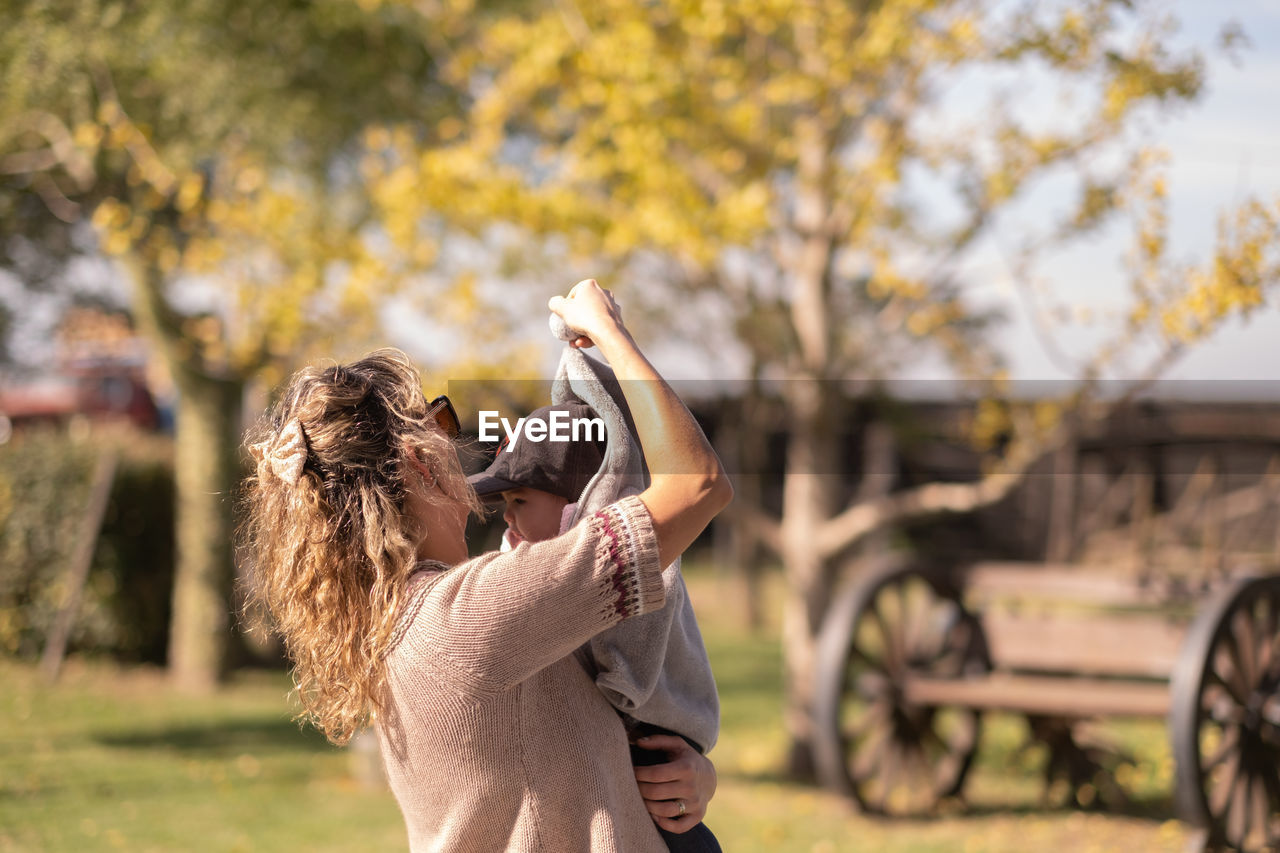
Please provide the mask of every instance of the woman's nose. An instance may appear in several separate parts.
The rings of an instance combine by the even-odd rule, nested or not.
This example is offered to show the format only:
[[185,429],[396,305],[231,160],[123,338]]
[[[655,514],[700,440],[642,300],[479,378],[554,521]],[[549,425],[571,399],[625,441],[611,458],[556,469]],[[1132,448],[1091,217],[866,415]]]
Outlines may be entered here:
[[507,505],[502,517],[504,522],[509,526],[514,526],[514,519],[515,515],[513,507],[511,505]]

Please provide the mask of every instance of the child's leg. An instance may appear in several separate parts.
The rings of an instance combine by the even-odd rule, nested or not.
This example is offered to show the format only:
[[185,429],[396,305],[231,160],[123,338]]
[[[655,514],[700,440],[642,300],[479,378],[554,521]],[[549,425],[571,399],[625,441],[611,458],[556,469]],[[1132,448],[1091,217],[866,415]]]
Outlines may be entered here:
[[670,853],[723,853],[715,836],[705,823],[698,823],[685,833],[677,834],[671,833],[659,828],[659,833],[666,843]]
[[[700,822],[684,833],[672,833],[658,827],[659,832],[671,853],[723,853],[715,836],[705,823]],[[632,744],[631,749],[631,757],[634,766],[650,766],[664,763],[668,760],[666,754],[659,750],[646,750]],[[633,736],[660,734],[677,734],[661,727],[640,723],[633,728]]]

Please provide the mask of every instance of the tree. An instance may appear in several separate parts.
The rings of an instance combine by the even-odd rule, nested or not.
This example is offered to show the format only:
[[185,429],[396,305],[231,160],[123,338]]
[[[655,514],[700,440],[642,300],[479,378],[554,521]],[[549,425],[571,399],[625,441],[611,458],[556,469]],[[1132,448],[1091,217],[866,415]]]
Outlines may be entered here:
[[[1028,234],[1017,266],[1030,269],[1048,253],[1128,215],[1136,222],[1132,311],[1081,376],[1095,381],[1123,350],[1147,359],[1153,371],[1226,317],[1256,310],[1277,278],[1277,210],[1251,201],[1226,215],[1215,255],[1201,267],[1178,266],[1169,259],[1161,162],[1137,133],[1146,114],[1195,100],[1206,74],[1202,56],[1170,48],[1175,25],[1155,5],[1122,0],[1005,3],[982,0],[681,0],[669,3],[558,0],[501,17],[456,55],[446,71],[476,99],[465,122],[450,122],[445,145],[396,147],[387,194],[473,227],[500,219],[557,241],[579,256],[617,263],[631,282],[663,280],[672,286],[651,289],[674,324],[687,314],[704,328],[730,328],[758,375],[784,378],[789,430],[781,519],[755,511],[752,527],[780,554],[788,581],[784,633],[791,771],[808,776],[809,705],[815,640],[841,559],[868,535],[902,519],[986,505],[1007,494],[1022,473],[1077,422],[1089,384],[1072,399],[1024,413],[1009,405],[984,408],[1013,439],[1003,443],[995,473],[973,484],[935,484],[890,495],[841,494],[827,470],[838,454],[836,382],[884,373],[930,346],[946,355],[958,375],[999,386],[1002,360],[978,334],[990,318],[974,307],[964,265],[984,236],[1036,186],[1051,178],[1072,184],[1069,208]],[[644,299],[646,291],[632,285],[626,299]]]
[[118,259],[131,284],[134,307],[178,389],[176,458],[178,543],[169,665],[182,684],[206,688],[218,679],[225,660],[231,577],[232,509],[244,383],[251,378],[275,379],[320,338],[340,336],[350,348],[374,327],[378,297],[431,260],[430,242],[405,255],[384,248],[356,170],[365,136],[382,121],[413,119],[427,138],[439,115],[454,105],[451,93],[438,84],[424,19],[398,8],[338,0],[301,4],[289,2],[59,0],[9,3],[0,41],[0,223],[0,263],[28,281],[37,277],[30,261],[39,261],[41,278],[56,280],[69,257],[99,251]]

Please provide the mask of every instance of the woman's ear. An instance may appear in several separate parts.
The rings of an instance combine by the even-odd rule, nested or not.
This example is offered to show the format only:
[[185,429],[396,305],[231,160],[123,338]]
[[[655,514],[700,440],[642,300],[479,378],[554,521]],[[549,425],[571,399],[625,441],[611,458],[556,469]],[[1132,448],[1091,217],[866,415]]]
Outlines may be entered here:
[[437,478],[431,468],[420,459],[412,448],[406,446],[402,452],[403,458],[409,470],[417,472],[422,478],[425,490],[429,491],[434,488],[437,482]]

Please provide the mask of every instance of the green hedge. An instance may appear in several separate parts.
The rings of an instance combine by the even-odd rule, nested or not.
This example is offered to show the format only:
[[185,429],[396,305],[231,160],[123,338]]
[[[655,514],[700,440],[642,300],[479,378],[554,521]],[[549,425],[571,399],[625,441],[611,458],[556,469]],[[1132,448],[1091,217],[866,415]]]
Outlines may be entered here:
[[75,430],[47,429],[16,434],[0,451],[0,653],[25,658],[38,657],[65,593],[68,564],[84,523],[95,462],[101,452],[117,452],[119,463],[81,605],[70,640],[74,651],[107,654],[129,661],[164,662],[173,570],[173,505],[172,443],[168,438],[126,430],[97,431],[78,437]]

